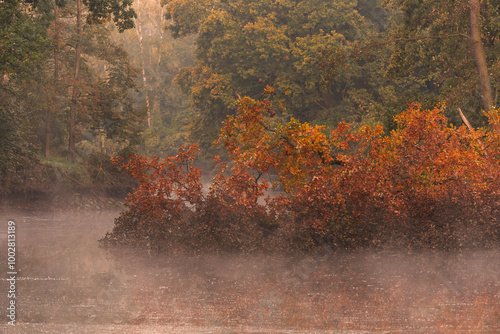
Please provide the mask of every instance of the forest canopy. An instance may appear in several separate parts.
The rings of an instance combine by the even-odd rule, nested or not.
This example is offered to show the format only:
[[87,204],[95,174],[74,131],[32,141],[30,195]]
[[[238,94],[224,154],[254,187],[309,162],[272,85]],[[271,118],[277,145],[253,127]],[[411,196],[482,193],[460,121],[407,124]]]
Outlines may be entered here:
[[[496,1],[462,0],[335,0],[198,0],[107,0],[27,1],[8,0],[0,2],[0,193],[52,191],[64,181],[97,195],[130,193],[127,210],[105,242],[122,242],[116,231],[158,247],[187,237],[209,248],[252,249],[264,239],[292,243],[297,250],[330,243],[336,247],[419,244],[425,247],[491,245],[498,240],[497,134],[498,115],[500,4]],[[264,193],[272,186],[280,195],[263,203]],[[207,194],[201,189],[201,170],[212,185]],[[471,226],[481,227],[481,237],[469,239]]]
[[[487,121],[478,111],[495,105],[498,67],[498,24],[499,6],[497,2],[487,1],[470,8],[476,1],[457,1],[436,0],[419,2],[398,0],[382,2],[375,0],[354,1],[346,0],[331,1],[309,0],[281,1],[204,1],[164,0],[167,17],[171,22],[168,28],[176,37],[197,33],[196,48],[197,63],[193,66],[182,69],[176,80],[185,93],[191,97],[197,116],[192,122],[192,138],[206,150],[217,136],[216,129],[227,114],[235,114],[235,97],[245,95],[258,98],[264,85],[270,85],[276,90],[275,98],[283,101],[287,111],[285,116],[332,127],[342,120],[361,124],[381,122],[392,128],[394,115],[405,110],[406,103],[417,101],[430,108],[439,103],[446,103],[451,110],[448,114],[457,125],[460,121],[456,107],[472,112],[471,118],[476,126]],[[479,41],[475,41],[476,33],[482,36]],[[474,13],[476,18],[473,25],[471,20]]]

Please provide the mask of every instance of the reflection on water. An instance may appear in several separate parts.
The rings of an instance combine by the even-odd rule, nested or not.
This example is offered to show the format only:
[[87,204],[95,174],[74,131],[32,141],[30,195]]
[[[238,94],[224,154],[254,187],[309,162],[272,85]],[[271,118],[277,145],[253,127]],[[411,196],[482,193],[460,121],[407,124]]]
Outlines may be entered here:
[[[101,212],[87,215],[65,213],[1,214],[1,224],[6,225],[8,219],[16,219],[18,244],[17,257],[19,271],[17,285],[18,322],[15,328],[8,327],[6,315],[1,318],[0,332],[15,333],[366,333],[370,332],[411,333],[457,332],[466,333],[500,333],[500,253],[496,251],[479,251],[458,253],[356,252],[310,256],[229,255],[179,256],[152,258],[129,251],[110,254],[99,248],[97,240],[112,228],[117,212]],[[0,283],[1,309],[6,310],[8,285],[5,277]],[[0,234],[0,254],[6,254],[5,226]],[[1,255],[0,268],[6,268],[7,256]]]

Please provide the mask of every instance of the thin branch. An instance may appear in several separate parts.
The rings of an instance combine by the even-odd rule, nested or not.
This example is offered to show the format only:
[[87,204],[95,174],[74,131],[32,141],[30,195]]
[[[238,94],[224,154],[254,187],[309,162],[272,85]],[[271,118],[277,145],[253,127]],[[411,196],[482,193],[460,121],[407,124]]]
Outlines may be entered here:
[[466,125],[472,133],[473,131],[474,133],[474,129],[468,120],[463,113],[461,109],[462,108],[458,108],[458,110],[460,114],[461,118]]
[[[471,132],[475,135],[475,131],[474,129],[468,120],[463,113],[460,107],[458,110],[463,121]],[[476,139],[481,149],[484,153],[485,157],[486,156],[488,155],[482,142],[479,138],[476,137]]]
[[260,174],[256,177],[255,182],[257,185],[258,183],[258,181],[260,178],[264,173],[262,171],[258,170],[256,171]]

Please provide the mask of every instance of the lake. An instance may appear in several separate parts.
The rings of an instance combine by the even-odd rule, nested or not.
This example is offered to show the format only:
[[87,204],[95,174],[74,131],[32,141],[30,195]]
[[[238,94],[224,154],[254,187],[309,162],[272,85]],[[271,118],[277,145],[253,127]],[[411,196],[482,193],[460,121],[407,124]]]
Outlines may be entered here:
[[[307,255],[212,255],[190,256],[183,255],[153,256],[132,250],[110,251],[99,248],[97,240],[112,228],[114,219],[120,213],[103,211],[82,213],[59,210],[40,212],[27,212],[4,209],[0,214],[0,267],[3,271],[0,289],[1,314],[0,333],[274,333],[500,333],[500,252],[496,250],[482,250],[458,252],[364,251]],[[16,222],[16,327],[8,325],[8,287],[7,224],[10,219]]]

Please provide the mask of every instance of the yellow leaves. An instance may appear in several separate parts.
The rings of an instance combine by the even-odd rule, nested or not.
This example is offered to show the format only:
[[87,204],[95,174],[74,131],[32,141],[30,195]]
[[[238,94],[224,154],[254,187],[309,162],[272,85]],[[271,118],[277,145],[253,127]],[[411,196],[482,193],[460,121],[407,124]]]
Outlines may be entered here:
[[268,85],[266,85],[266,87],[264,89],[264,93],[268,95],[270,95],[274,94],[275,91],[274,88],[273,88]]

